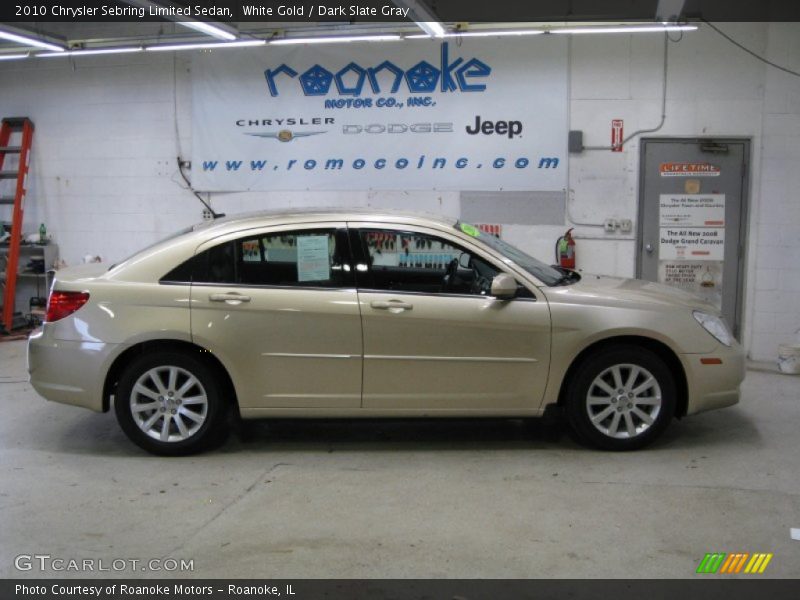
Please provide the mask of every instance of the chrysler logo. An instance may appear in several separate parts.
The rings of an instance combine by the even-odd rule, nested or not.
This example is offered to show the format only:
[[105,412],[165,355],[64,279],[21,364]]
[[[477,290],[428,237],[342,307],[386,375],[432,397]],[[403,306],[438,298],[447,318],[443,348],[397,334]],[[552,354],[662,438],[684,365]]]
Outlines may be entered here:
[[281,142],[289,142],[296,138],[304,137],[326,133],[326,131],[309,131],[293,132],[287,129],[274,132],[250,133],[245,134],[251,136],[276,139]]

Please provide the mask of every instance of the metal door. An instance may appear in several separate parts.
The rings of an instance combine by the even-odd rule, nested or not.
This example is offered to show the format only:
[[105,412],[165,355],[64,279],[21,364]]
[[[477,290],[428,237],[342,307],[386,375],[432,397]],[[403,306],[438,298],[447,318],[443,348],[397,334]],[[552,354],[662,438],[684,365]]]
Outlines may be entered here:
[[731,327],[736,337],[740,337],[742,294],[748,175],[750,142],[744,139],[644,139],[641,148],[637,276],[646,280],[655,281],[690,291],[715,304]]

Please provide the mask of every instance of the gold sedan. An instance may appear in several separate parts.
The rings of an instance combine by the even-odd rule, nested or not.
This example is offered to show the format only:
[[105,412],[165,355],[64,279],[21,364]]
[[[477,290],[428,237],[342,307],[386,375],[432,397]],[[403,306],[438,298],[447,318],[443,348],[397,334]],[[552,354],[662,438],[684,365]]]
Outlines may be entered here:
[[232,408],[245,419],[289,417],[537,417],[551,411],[563,412],[580,439],[596,447],[618,450],[636,449],[653,441],[674,418],[737,403],[744,372],[744,355],[715,308],[697,297],[650,282],[577,273],[546,265],[505,242],[463,222],[388,212],[322,210],[286,213],[260,213],[201,224],[157,244],[112,267],[95,265],[59,270],[49,298],[46,323],[29,341],[29,370],[34,389],[50,400],[107,412],[113,404],[120,425],[133,442],[155,454],[193,453],[220,439]]

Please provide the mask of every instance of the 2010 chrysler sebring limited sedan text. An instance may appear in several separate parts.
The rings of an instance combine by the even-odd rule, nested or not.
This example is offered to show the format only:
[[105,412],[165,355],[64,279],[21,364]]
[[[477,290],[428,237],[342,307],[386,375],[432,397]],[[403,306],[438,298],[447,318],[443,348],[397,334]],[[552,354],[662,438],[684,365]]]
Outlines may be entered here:
[[377,212],[310,212],[251,215],[202,224],[147,249],[113,267],[91,265],[59,271],[50,295],[46,323],[29,341],[29,370],[33,387],[47,399],[106,412],[112,404],[122,428],[135,444],[157,454],[184,454],[202,448],[222,433],[231,407],[244,418],[283,417],[539,416],[549,409],[562,409],[579,438],[597,447],[622,450],[642,447],[661,434],[673,418],[737,403],[744,372],[743,353],[713,306],[673,288],[636,280],[585,275],[545,265],[508,244],[467,224],[442,219]]

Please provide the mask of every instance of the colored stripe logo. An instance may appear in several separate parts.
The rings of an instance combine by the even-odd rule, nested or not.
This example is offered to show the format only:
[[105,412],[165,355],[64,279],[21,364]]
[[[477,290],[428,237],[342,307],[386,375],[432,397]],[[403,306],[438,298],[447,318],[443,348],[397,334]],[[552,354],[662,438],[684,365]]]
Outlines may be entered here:
[[740,573],[751,574],[763,574],[773,557],[773,553],[707,553],[702,560],[697,568],[696,573],[701,574],[736,574]]

